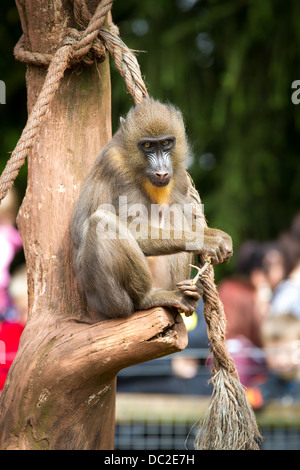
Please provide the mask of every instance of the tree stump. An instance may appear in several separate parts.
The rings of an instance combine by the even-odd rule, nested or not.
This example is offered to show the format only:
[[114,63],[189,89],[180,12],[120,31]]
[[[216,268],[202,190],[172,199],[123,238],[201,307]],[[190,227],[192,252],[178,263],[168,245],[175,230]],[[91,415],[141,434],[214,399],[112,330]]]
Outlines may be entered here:
[[[71,261],[69,227],[71,212],[83,182],[96,156],[111,136],[109,60],[107,56],[103,62],[89,66],[81,64],[66,72],[39,134],[38,141],[28,158],[28,186],[17,220],[24,246],[28,275],[29,319],[21,338],[18,354],[9,372],[5,386],[0,398],[0,449],[113,449],[116,388],[116,375],[122,368],[179,351],[187,346],[187,332],[180,316],[162,308],[136,313],[127,319],[98,322],[88,310],[79,292]],[[67,27],[76,27],[69,0],[40,1],[24,0],[17,2],[25,38],[25,46],[28,50],[51,54],[63,38]],[[32,109],[46,75],[46,68],[27,65],[28,113]],[[97,2],[91,0],[86,2],[92,14]]]

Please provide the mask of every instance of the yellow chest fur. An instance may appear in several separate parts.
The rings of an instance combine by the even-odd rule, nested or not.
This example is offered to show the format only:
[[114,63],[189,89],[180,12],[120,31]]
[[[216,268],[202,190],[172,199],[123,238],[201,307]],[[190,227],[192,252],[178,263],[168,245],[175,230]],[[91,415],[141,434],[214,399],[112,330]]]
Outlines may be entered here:
[[170,196],[172,189],[172,180],[167,186],[163,187],[157,187],[151,184],[150,180],[145,180],[143,184],[143,186],[145,191],[149,196],[152,202],[159,205],[168,204],[169,202]]

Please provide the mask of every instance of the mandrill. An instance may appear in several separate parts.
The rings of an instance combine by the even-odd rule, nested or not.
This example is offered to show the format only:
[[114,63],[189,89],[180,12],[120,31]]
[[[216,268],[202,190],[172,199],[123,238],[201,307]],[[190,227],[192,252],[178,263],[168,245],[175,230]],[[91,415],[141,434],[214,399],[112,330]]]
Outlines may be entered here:
[[84,293],[88,305],[100,320],[129,316],[135,311],[161,306],[173,307],[187,315],[192,314],[202,293],[201,285],[190,281],[190,264],[196,254],[209,255],[213,263],[226,263],[232,254],[231,238],[222,231],[206,227],[201,210],[194,212],[195,204],[190,195],[190,180],[185,168],[189,152],[182,115],[174,106],[166,105],[148,97],[131,109],[125,119],[121,118],[119,129],[98,156],[82,188],[71,218],[71,237],[74,254],[75,269],[80,289]]

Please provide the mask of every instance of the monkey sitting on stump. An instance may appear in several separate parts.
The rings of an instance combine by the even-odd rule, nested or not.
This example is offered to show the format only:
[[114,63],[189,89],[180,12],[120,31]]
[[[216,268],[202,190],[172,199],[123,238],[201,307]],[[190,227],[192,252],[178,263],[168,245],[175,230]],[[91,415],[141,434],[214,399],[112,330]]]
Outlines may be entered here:
[[201,283],[194,285],[190,278],[190,265],[195,254],[207,254],[215,264],[227,262],[232,254],[232,239],[224,232],[206,227],[201,210],[195,213],[192,209],[195,202],[191,200],[189,179],[185,169],[189,151],[182,115],[175,107],[163,104],[147,96],[140,105],[131,108],[125,119],[121,118],[120,127],[111,140],[101,151],[84,183],[72,215],[71,232],[76,274],[80,288],[85,296],[89,307],[101,320],[131,316],[133,312],[160,306],[173,307],[188,315],[192,315],[202,294]]

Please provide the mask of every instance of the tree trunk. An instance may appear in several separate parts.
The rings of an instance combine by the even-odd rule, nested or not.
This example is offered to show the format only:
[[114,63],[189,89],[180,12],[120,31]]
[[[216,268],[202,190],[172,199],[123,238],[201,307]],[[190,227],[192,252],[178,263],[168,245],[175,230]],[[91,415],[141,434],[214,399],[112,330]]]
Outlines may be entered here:
[[[22,237],[28,272],[29,318],[21,339],[18,354],[10,370],[0,401],[0,449],[112,449],[114,444],[114,426],[116,375],[122,368],[181,350],[187,345],[187,335],[181,317],[161,308],[136,313],[127,320],[115,320],[98,323],[89,315],[84,302],[79,294],[70,256],[69,223],[73,205],[78,196],[81,185],[96,156],[111,136],[109,60],[107,56],[103,62],[90,66],[81,65],[67,71],[40,131],[37,143],[28,157],[28,186],[18,217],[18,226]],[[67,27],[75,27],[71,3],[67,0],[21,0],[17,2],[25,38],[25,49],[46,53],[53,53],[64,36]],[[30,113],[47,73],[44,68],[28,65],[27,70],[28,109]],[[86,2],[92,14],[97,2],[91,0]]]

